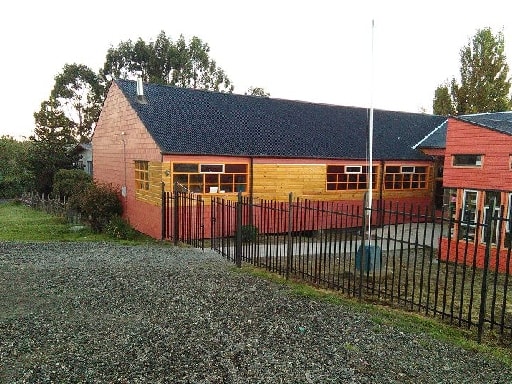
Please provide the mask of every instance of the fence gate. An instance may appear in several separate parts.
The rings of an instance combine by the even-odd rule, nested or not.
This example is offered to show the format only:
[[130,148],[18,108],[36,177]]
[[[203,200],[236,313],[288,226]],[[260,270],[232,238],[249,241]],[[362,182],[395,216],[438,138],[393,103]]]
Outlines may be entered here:
[[204,200],[198,195],[192,193],[175,191],[171,192],[162,191],[162,240],[172,240],[175,245],[180,242],[188,244],[198,248],[204,249],[204,222],[205,218],[204,211]]

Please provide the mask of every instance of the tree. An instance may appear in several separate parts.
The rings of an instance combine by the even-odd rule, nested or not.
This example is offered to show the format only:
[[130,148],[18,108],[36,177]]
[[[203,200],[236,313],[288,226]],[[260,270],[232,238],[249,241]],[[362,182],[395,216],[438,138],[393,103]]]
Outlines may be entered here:
[[104,86],[99,76],[86,66],[77,64],[66,64],[61,72],[55,78],[55,83],[48,100],[42,101],[40,110],[34,114],[36,125],[33,136],[29,137],[34,145],[29,157],[31,169],[35,176],[37,190],[41,193],[49,194],[52,190],[54,175],[60,169],[71,169],[75,167],[78,161],[77,154],[72,151],[79,142],[88,142],[101,111],[104,94]]
[[253,87],[251,86],[245,94],[246,95],[256,96],[263,97],[269,97],[271,93],[267,93],[263,88],[259,87]]
[[31,150],[31,143],[28,141],[17,141],[11,137],[3,135],[0,139],[0,198],[11,198],[20,197],[23,192],[31,191],[33,186],[33,174],[29,171],[28,156]]
[[455,114],[455,110],[450,94],[449,84],[445,83],[445,84],[441,85],[436,89],[433,104],[433,112],[434,114],[446,116]]
[[[474,113],[506,111],[511,107],[511,101],[509,95],[511,81],[508,77],[509,68],[504,51],[504,40],[502,31],[493,36],[490,27],[477,31],[472,40],[460,52],[461,65],[460,72],[460,86],[454,78],[450,85],[450,93],[451,101],[455,108],[455,114],[470,114]],[[435,108],[434,113],[444,112],[447,105],[445,91],[438,87],[434,99],[434,106],[441,108],[438,112]]]
[[39,193],[49,194],[52,190],[54,175],[60,169],[73,169],[79,158],[74,153],[73,149],[79,141],[73,136],[73,122],[65,116],[64,112],[60,109],[60,105],[54,98],[50,97],[50,99],[41,103],[40,111],[34,114],[36,125],[33,136],[29,137],[33,145],[29,157],[30,168],[35,177],[35,184]]
[[66,64],[62,72],[55,77],[55,84],[50,96],[55,102],[55,109],[62,112],[68,120],[73,136],[80,142],[89,142],[101,110],[105,92],[105,88],[98,74],[94,72],[86,66],[77,64]]
[[108,50],[105,62],[101,75],[106,82],[116,78],[133,79],[140,75],[143,81],[157,83],[169,84],[182,87],[211,90],[225,92],[233,92],[233,87],[230,80],[224,72],[209,55],[210,47],[199,38],[193,37],[188,43],[182,35],[175,43],[162,30],[155,41],[147,43],[140,38],[134,43],[130,40],[122,42],[116,48],[112,47]]

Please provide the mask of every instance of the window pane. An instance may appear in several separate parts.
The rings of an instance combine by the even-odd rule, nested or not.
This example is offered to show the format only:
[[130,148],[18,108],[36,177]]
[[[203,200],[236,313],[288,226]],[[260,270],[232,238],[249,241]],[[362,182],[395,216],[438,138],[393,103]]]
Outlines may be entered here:
[[328,165],[327,168],[327,173],[344,173],[344,168],[345,167],[341,166]]
[[225,173],[247,173],[247,164],[226,164],[225,167]]
[[453,158],[453,165],[456,166],[473,166],[477,167],[481,166],[481,155],[471,154],[466,154],[462,155],[454,155]]
[[173,170],[174,172],[191,173],[197,173],[198,171],[198,164],[190,163],[174,163],[173,166]]
[[177,174],[179,175],[174,175],[174,182],[178,182],[183,185],[186,186],[187,183],[188,185],[188,175],[184,174]]
[[200,167],[200,172],[203,173],[207,173],[211,172],[216,173],[223,173],[224,171],[224,165],[222,164],[201,164]]

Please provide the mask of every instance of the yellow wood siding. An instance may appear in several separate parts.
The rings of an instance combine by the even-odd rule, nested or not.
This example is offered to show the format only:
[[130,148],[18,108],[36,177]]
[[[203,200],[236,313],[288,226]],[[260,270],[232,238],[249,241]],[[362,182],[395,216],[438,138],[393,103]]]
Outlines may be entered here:
[[149,162],[149,190],[143,190],[137,189],[135,195],[137,200],[143,201],[150,204],[157,206],[161,206],[162,186],[161,184],[162,180],[162,163],[158,162]]

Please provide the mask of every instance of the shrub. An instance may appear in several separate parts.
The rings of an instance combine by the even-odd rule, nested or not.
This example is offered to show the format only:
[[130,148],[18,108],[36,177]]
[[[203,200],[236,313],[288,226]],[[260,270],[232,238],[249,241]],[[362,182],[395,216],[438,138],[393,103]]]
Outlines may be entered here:
[[259,232],[257,227],[253,225],[243,225],[241,228],[241,236],[242,242],[251,242],[255,241],[257,237]]
[[116,188],[109,184],[92,184],[79,193],[72,195],[69,201],[70,208],[75,210],[81,214],[83,219],[90,225],[92,230],[97,233],[102,232],[103,230],[113,217],[122,215],[122,204]]
[[84,190],[91,186],[93,183],[92,177],[84,171],[76,169],[70,170],[65,169],[61,169],[56,172],[54,177],[53,184],[53,193],[55,197],[61,197],[59,198],[69,197],[75,194],[80,194]]

